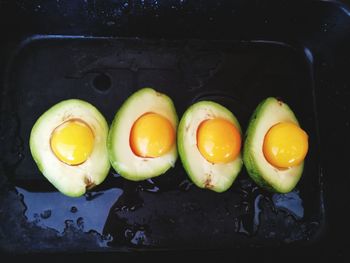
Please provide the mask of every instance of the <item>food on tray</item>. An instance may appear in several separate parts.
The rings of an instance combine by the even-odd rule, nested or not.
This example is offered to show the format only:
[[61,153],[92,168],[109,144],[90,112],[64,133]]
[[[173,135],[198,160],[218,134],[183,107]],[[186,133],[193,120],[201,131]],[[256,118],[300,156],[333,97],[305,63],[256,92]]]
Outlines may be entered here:
[[103,182],[109,172],[110,166],[107,148],[108,125],[102,114],[93,106],[87,102],[75,99],[70,99],[58,103],[42,114],[33,126],[30,137],[30,149],[33,157],[39,169],[42,173],[59,191],[68,196],[76,197],[84,194],[87,190]]
[[175,108],[172,101],[169,97],[150,88],[143,88],[131,95],[123,104],[116,114],[113,121],[108,138],[108,147],[111,164],[116,171],[122,176],[130,180],[137,181],[142,180],[161,175],[174,166],[177,158],[176,137],[176,132],[178,119]]
[[244,163],[251,178],[259,185],[271,191],[286,193],[291,191],[296,185],[301,177],[303,170],[304,162],[308,149],[308,136],[305,131],[300,128],[297,118],[287,104],[275,98],[269,97],[259,104],[251,118],[247,131],[243,154]]
[[187,109],[180,121],[178,132],[178,148],[182,163],[190,178],[198,187],[212,190],[218,192],[225,192],[233,183],[241,169],[243,163],[240,152],[241,146],[241,128],[235,116],[225,107],[217,103],[209,101],[201,101],[194,104]]
[[251,178],[260,186],[274,192],[287,193],[295,187],[303,172],[304,160],[308,151],[308,135],[300,126],[293,112],[286,103],[272,97],[266,99],[258,105],[249,123],[243,150],[243,162],[241,155],[241,130],[240,125],[233,113],[220,104],[210,101],[200,101],[190,106],[182,116],[177,132],[178,119],[173,102],[168,96],[148,87],[134,93],[127,99],[116,113],[109,133],[106,121],[100,112],[93,106],[85,101],[73,99],[60,102],[45,112],[36,122],[31,131],[30,142],[31,153],[41,172],[59,191],[68,196],[81,196],[89,189],[103,182],[110,168],[110,164],[124,178],[135,181],[143,180],[161,175],[174,166],[177,159],[177,147],[184,168],[191,179],[198,187],[220,192],[226,191],[234,182],[244,163]]

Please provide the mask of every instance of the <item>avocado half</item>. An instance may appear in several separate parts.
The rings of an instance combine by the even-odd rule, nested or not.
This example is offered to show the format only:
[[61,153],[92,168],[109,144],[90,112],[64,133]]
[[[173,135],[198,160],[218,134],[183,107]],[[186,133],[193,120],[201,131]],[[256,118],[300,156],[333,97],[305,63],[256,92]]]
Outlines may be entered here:
[[177,129],[178,119],[174,105],[171,99],[165,94],[158,92],[151,88],[143,88],[132,94],[123,104],[116,114],[112,123],[108,137],[108,148],[110,161],[113,168],[122,176],[127,179],[134,181],[138,181],[147,179],[158,176],[164,173],[170,168],[174,166],[177,159],[177,148],[175,142],[173,146],[167,153],[159,157],[153,158],[145,158],[135,155],[132,150],[129,142],[131,129],[137,119],[146,113],[152,112],[159,114],[168,119],[173,126],[175,130]]
[[225,107],[217,103],[210,101],[200,101],[190,106],[186,111],[182,117],[179,124],[177,141],[179,154],[184,168],[192,181],[199,187],[215,191],[216,192],[223,192],[231,187],[242,167],[243,161],[242,163],[241,153],[233,162],[218,164],[214,164],[207,161],[201,154],[197,146],[197,130],[200,124],[207,119],[216,118],[223,118],[231,122],[239,131],[241,134],[241,128],[239,123],[235,116]]
[[[61,102],[55,105],[41,115],[32,128],[30,136],[30,148],[32,156],[42,174],[62,193],[68,196],[75,197],[83,195],[87,190],[103,182],[109,172],[110,166],[107,149],[108,124],[103,116],[94,106],[87,102],[76,99],[69,99]],[[55,128],[67,121],[78,119],[84,121],[92,129],[94,136],[94,147],[92,152],[88,159],[83,163],[78,165],[68,165],[60,161],[55,155],[51,149],[50,143],[51,135]]]
[[270,164],[265,158],[263,151],[263,145],[265,136],[271,127],[280,122],[292,122],[299,126],[299,122],[293,112],[287,104],[273,97],[269,97],[263,101],[258,105],[251,118],[246,132],[244,148],[243,149],[243,159],[248,173],[253,180],[260,186],[270,191],[282,193],[287,193],[294,189],[294,188],[300,179],[303,171],[304,162],[296,166],[286,169],[279,169]]

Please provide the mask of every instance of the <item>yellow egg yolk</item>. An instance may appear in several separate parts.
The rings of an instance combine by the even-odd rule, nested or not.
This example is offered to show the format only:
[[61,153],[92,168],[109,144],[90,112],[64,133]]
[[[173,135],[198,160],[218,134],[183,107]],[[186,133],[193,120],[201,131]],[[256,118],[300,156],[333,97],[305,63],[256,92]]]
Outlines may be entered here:
[[207,161],[215,164],[218,163],[227,163],[235,160],[238,155],[240,151],[241,145],[241,137],[240,133],[233,123],[227,120],[220,118],[213,118],[215,119],[204,120],[199,126],[197,130],[197,146],[199,150],[202,155]]
[[130,135],[130,144],[131,148],[135,155],[140,157],[151,158],[159,157],[163,155],[169,151],[174,144],[175,140],[175,130],[173,126],[168,119],[159,114],[155,113],[146,113],[137,119],[133,125]]
[[299,165],[305,158],[308,150],[308,136],[305,131],[301,129],[298,125],[290,122],[283,122],[275,125],[271,127],[265,136],[263,146],[263,152],[265,157],[270,164],[278,168],[287,168]]
[[78,120],[69,120],[60,125],[52,132],[51,137],[51,148],[54,153],[59,160],[69,165],[76,165],[84,163],[88,158],[92,152],[94,144],[94,135],[91,129],[85,122]]

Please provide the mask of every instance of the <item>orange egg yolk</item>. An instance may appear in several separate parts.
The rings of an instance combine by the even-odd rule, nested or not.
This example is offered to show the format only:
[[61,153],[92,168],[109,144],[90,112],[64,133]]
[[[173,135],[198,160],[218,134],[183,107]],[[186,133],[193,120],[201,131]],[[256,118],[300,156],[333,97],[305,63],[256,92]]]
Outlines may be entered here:
[[207,161],[215,164],[218,163],[227,163],[235,160],[238,155],[240,151],[241,145],[241,137],[240,133],[233,123],[227,120],[220,118],[216,118],[203,121],[199,126],[197,130],[197,146],[201,154]]
[[265,157],[270,164],[278,168],[287,168],[299,165],[305,158],[308,150],[308,136],[305,131],[301,129],[298,125],[290,122],[283,122],[277,124],[270,128],[265,136],[263,146],[263,152]]
[[51,148],[54,153],[59,160],[69,165],[77,165],[85,162],[91,154],[93,149],[94,143],[94,135],[91,129],[85,122],[78,120],[70,120],[60,125],[52,132],[50,144],[51,144]]
[[146,113],[136,120],[131,130],[130,137],[130,144],[131,148],[135,155],[140,157],[151,158],[159,157],[163,155],[169,151],[173,147],[175,140],[175,130],[173,126],[168,119],[159,114],[155,113]]

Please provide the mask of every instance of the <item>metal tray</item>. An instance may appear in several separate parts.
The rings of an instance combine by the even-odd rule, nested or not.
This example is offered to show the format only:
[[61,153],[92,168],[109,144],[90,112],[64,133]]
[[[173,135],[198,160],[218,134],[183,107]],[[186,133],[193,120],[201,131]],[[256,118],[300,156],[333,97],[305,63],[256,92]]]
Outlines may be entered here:
[[[306,254],[322,259],[327,256],[336,258],[349,252],[341,237],[349,226],[344,212],[348,206],[348,185],[345,179],[350,172],[348,161],[350,121],[350,74],[350,9],[345,3],[350,1],[251,1],[247,0],[217,1],[150,0],[64,1],[47,0],[29,1],[0,1],[0,30],[3,40],[0,44],[0,254],[23,255],[26,261],[30,252],[36,259],[48,255],[47,259],[70,258],[73,252],[92,255],[95,251],[99,260],[101,250],[111,255],[138,255],[141,253],[117,253],[123,251],[152,251],[153,255],[175,256],[184,251],[198,251],[197,257],[207,259],[213,251],[219,251],[214,260],[228,254],[236,259],[287,258]],[[248,118],[259,101],[268,96],[278,96],[291,106],[310,135],[311,145],[303,177],[295,191],[287,195],[269,194],[256,187],[243,170],[232,188],[222,194],[201,190],[190,184],[179,161],[175,169],[156,179],[137,183],[127,182],[112,171],[103,185],[81,198],[67,198],[57,192],[37,170],[28,150],[28,138],[31,127],[38,116],[53,104],[65,98],[81,98],[91,102],[101,110],[109,122],[124,99],[134,91],[145,86],[151,86],[169,94],[174,99],[179,117],[192,102],[203,99],[211,99],[222,103],[234,112],[245,130]]]
[[[104,251],[198,249],[305,246],[319,240],[324,232],[325,216],[317,111],[313,75],[313,55],[309,49],[295,43],[251,40],[247,41],[177,40],[149,40],[132,38],[61,36],[42,35],[26,39],[18,48],[12,59],[5,76],[5,85],[1,101],[1,127],[6,127],[2,132],[2,149],[6,154],[1,157],[0,183],[1,223],[1,235],[0,246],[3,250],[15,252]],[[30,154],[28,143],[31,128],[38,117],[52,105],[64,99],[77,98],[89,101],[99,109],[110,123],[115,113],[125,99],[135,91],[146,86],[152,87],[169,95],[174,101],[179,117],[189,105],[200,100],[212,100],[222,104],[234,112],[245,131],[250,116],[259,102],[268,96],[277,96],[290,105],[310,137],[310,148],[302,178],[295,190],[287,194],[271,194],[256,186],[249,178],[244,168],[234,184],[227,192],[220,194],[197,188],[188,180],[179,159],[175,168],[154,179],[136,183],[125,180],[112,170],[104,183],[80,198],[65,197],[54,189],[39,172]]]

